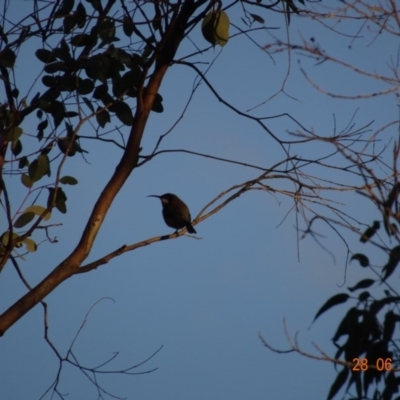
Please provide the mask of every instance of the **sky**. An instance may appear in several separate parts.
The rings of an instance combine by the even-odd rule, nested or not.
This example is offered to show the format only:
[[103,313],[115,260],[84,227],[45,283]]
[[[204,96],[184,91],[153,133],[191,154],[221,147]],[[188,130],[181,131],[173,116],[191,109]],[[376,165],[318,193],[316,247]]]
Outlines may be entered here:
[[[161,348],[157,354],[134,372],[156,371],[135,376],[103,375],[98,378],[101,386],[114,395],[129,399],[253,400],[306,398],[312,400],[325,399],[336,374],[333,365],[294,354],[276,354],[265,348],[259,338],[259,333],[275,348],[287,350],[289,345],[284,332],[284,320],[291,338],[297,333],[301,349],[318,355],[312,341],[333,356],[335,349],[331,341],[337,325],[349,305],[338,306],[322,316],[310,327],[316,312],[329,297],[369,276],[354,262],[346,268],[346,248],[335,233],[322,224],[316,226],[322,242],[336,258],[326,252],[309,237],[297,243],[295,214],[291,210],[294,202],[276,193],[250,191],[196,227],[197,236],[159,242],[123,255],[94,271],[70,278],[48,296],[50,337],[61,354],[66,354],[91,307],[95,304],[73,345],[73,353],[83,366],[94,367],[119,354],[106,368],[119,370],[139,364]],[[317,83],[340,94],[353,95],[383,90],[382,84],[326,63],[319,65],[298,53],[269,55],[242,36],[236,36],[222,49],[218,47],[203,54],[202,62],[210,62],[219,55],[207,76],[221,96],[243,111],[262,103],[280,89],[290,61],[290,74],[284,92],[253,111],[255,116],[270,116],[287,113],[318,134],[328,136],[345,128],[354,115],[357,128],[373,121],[372,130],[399,118],[395,95],[355,100],[334,99],[314,89],[299,71],[299,62]],[[87,262],[92,261],[121,246],[172,232],[162,221],[160,200],[145,197],[152,194],[175,193],[187,203],[193,217],[220,192],[261,174],[253,169],[179,152],[162,154],[133,172],[113,203]],[[284,157],[282,150],[257,124],[235,114],[220,103],[203,83],[199,87],[184,117],[162,144],[161,149],[185,149],[268,167]],[[75,176],[80,184],[66,187],[68,214],[53,212],[52,223],[62,223],[50,232],[59,239],[57,244],[43,243],[20,264],[26,279],[34,286],[74,249],[93,205],[122,155],[119,149],[94,140],[81,139],[81,145],[90,153],[68,159],[64,169],[65,175]],[[58,360],[43,338],[43,309],[38,305],[13,326],[0,341],[0,399],[39,399],[56,378]],[[396,54],[398,42],[384,33],[373,42],[374,31],[365,29],[357,40],[330,31],[317,22],[293,15],[289,29],[290,41],[296,42],[313,37],[319,45],[333,55],[370,71],[390,74],[386,62]],[[165,110],[162,114],[152,113],[143,140],[143,154],[150,154],[160,135],[168,130],[180,115],[189,97],[195,76],[193,70],[177,65],[168,72],[160,90]],[[69,400],[98,398],[95,387],[81,371],[65,363],[58,388]],[[348,214],[368,225],[377,217],[376,210],[356,193],[333,194]],[[10,265],[5,265],[0,281],[0,311],[4,310],[27,291]],[[17,60],[16,73],[25,92],[43,66],[34,56],[35,45],[22,50]],[[267,26],[280,29],[257,32],[258,43],[269,44],[277,37],[287,41],[284,15],[258,11]],[[288,131],[298,129],[287,117],[268,120],[268,127],[280,138],[289,138]],[[299,146],[296,154],[305,158],[329,153],[333,149],[324,143]],[[32,1],[13,0],[9,12],[11,21],[18,21],[31,10]],[[9,178],[8,185],[18,205],[27,193],[17,175]],[[354,234],[342,232],[353,252],[365,250]],[[350,21],[340,25],[341,33],[356,35],[361,25]],[[394,126],[381,134],[381,148],[398,134]],[[232,7],[228,14],[232,23],[240,26],[241,9]],[[198,26],[190,37],[196,44],[207,47]],[[368,255],[379,263],[383,254],[370,246]],[[187,40],[177,56],[192,52],[195,47]],[[36,126],[24,121],[24,132],[35,134]],[[280,179],[268,183],[275,188],[288,188]],[[80,136],[94,135],[90,125],[85,125]],[[325,178],[332,178],[332,171],[322,171]],[[29,96],[34,95],[40,86],[40,80]],[[122,135],[128,135],[129,129],[121,128]],[[231,25],[231,35],[238,31]],[[1,103],[6,96],[0,91]]]

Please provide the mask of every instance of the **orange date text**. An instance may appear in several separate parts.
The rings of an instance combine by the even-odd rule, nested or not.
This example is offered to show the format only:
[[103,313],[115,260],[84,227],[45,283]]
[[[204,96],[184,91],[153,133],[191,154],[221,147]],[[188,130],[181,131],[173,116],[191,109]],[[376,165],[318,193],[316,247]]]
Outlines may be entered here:
[[[376,361],[375,366],[378,371],[388,371],[392,370],[392,359],[390,358],[382,359],[384,358],[378,358]],[[364,358],[358,359],[360,358],[354,358],[353,361],[355,364],[352,369],[354,371],[366,371],[368,370],[370,366],[368,362],[368,359]]]

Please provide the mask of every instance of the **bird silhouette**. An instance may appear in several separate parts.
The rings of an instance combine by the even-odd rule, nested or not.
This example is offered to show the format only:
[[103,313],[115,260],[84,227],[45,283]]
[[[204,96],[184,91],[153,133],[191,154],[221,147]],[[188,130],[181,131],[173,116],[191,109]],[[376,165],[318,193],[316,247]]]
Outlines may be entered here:
[[163,217],[165,222],[167,226],[171,227],[177,230],[186,227],[189,233],[197,233],[191,223],[191,216],[189,210],[187,206],[179,197],[171,193],[167,193],[160,196],[156,195],[150,195],[146,197],[156,197],[160,199],[163,207],[162,212]]

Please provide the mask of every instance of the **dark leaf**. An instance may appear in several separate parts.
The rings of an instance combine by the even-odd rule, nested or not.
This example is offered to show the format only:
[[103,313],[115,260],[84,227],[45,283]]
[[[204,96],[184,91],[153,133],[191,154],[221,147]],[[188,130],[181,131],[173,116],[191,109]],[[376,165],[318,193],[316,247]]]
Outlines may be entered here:
[[65,176],[60,179],[60,183],[65,184],[72,185],[76,185],[78,182],[74,177],[70,176]]
[[360,239],[360,242],[364,243],[368,241],[377,231],[380,227],[380,225],[379,221],[374,221],[371,227],[368,227],[362,235]]
[[365,279],[360,281],[353,287],[349,287],[348,290],[352,292],[356,290],[361,289],[367,288],[374,284],[375,280],[373,279]]
[[83,28],[86,22],[86,18],[87,16],[85,7],[83,6],[81,2],[78,5],[76,10],[75,13],[77,24],[77,25],[79,28]]
[[99,0],[85,0],[92,5],[94,9],[100,13],[103,11],[103,6],[102,8],[101,1]]
[[108,92],[108,85],[106,84],[102,84],[98,86],[94,89],[93,96],[95,99],[102,99]]
[[27,156],[24,156],[20,158],[18,168],[21,169],[29,165],[29,162]]
[[4,31],[2,26],[0,24],[0,37],[2,41],[5,41],[3,42],[7,45],[8,44],[8,40],[7,35],[4,34]]
[[42,77],[42,83],[46,86],[50,88],[55,88],[57,85],[57,78],[53,77],[55,76],[46,75]]
[[333,399],[338,392],[345,383],[349,374],[349,369],[348,367],[344,367],[340,373],[337,376],[335,380],[330,389],[327,399],[329,400]]
[[50,187],[49,189],[48,187],[49,193],[47,204],[47,209],[51,209],[52,204],[54,196],[55,196],[54,206],[60,211],[60,212],[65,214],[67,212],[66,205],[67,198],[64,191],[59,186],[57,189]]
[[35,104],[38,100],[40,96],[40,95],[39,91],[32,99],[30,104],[32,105],[36,105]]
[[356,253],[358,254],[354,254],[351,258],[351,262],[353,260],[358,260],[360,264],[362,267],[366,267],[369,266],[369,260],[364,254]]
[[71,145],[71,138],[67,136],[68,137],[60,138],[58,141],[58,146],[60,150],[63,154],[67,154],[69,157],[74,156],[77,152],[80,153],[88,153],[86,150],[82,149],[78,142],[77,143],[77,138],[76,136]]
[[370,293],[367,291],[362,291],[364,292],[360,293],[359,298],[358,298],[360,302],[364,302],[365,301],[370,297]]
[[43,176],[47,174],[49,169],[49,160],[47,155],[43,155],[41,154],[30,164],[28,170],[29,176],[33,183],[39,180],[43,177]]
[[14,51],[7,47],[2,51],[0,53],[0,65],[7,68],[13,68],[15,63],[16,57]]
[[339,304],[346,302],[350,296],[346,293],[342,293],[333,296],[325,302],[325,303],[319,310],[314,318],[313,322],[322,314],[331,308]]
[[93,80],[89,79],[83,79],[80,78],[79,77],[78,82],[77,90],[80,95],[84,95],[88,94],[92,92],[94,88],[94,84]]
[[66,35],[70,33],[73,30],[77,23],[77,19],[75,15],[69,15],[64,18],[63,23],[64,34]]
[[[354,337],[354,334],[357,330],[359,326],[358,319],[363,313],[363,311],[359,310],[355,307],[351,307],[348,311],[345,316],[340,323],[335,334],[333,338],[332,337],[333,342],[337,342],[343,335],[349,335]],[[352,347],[356,350],[354,345],[350,341],[350,348]],[[359,336],[358,339],[359,341]]]
[[14,225],[15,228],[21,228],[29,223],[34,219],[35,215],[33,212],[27,212],[20,215],[15,222]]
[[251,17],[255,20],[254,21],[261,23],[259,24],[264,24],[265,22],[265,20],[260,16],[259,15],[250,13]]
[[392,338],[395,327],[396,322],[400,322],[400,316],[392,311],[390,311],[392,310],[388,311],[385,317],[383,333],[383,337],[382,341],[387,344]]
[[75,111],[66,111],[64,115],[66,116],[64,117],[71,118],[79,116],[79,113]]
[[152,111],[159,113],[162,113],[164,110],[162,103],[163,98],[162,97],[159,93],[157,93],[152,107]]
[[52,52],[46,49],[39,49],[37,50],[36,50],[35,54],[38,59],[44,63],[50,63],[56,60]]
[[88,46],[92,47],[96,45],[97,39],[95,36],[88,34],[77,34],[71,38],[71,44],[76,47],[83,47]]
[[400,297],[396,297],[390,296],[382,299],[378,300],[377,300],[372,303],[371,304],[369,308],[371,312],[371,313],[376,314],[386,305],[390,304],[391,303],[396,304],[400,302]]
[[[61,92],[57,89],[52,88],[48,90],[40,97],[41,102],[42,101],[47,102],[52,102],[58,98],[61,94]],[[44,106],[44,108],[42,103],[38,106],[40,107],[45,111],[47,111],[45,107],[47,106]]]
[[19,90],[17,88],[13,88],[15,89],[12,89],[11,93],[14,98],[18,98],[19,94]]
[[93,114],[94,112],[94,108],[91,102],[86,97],[82,97],[82,98],[84,101],[86,105],[91,111]]
[[[390,371],[386,377],[384,389],[382,395],[382,399],[392,399],[394,395],[398,392],[400,383],[398,377],[396,377],[394,371]],[[395,397],[397,398],[393,400],[399,399],[399,397]]]
[[123,30],[126,36],[130,37],[133,34],[134,30],[134,24],[130,16],[126,14],[125,15],[123,19]]
[[37,129],[40,130],[45,130],[47,128],[48,124],[48,120],[47,119],[42,121],[38,124]]
[[104,19],[100,24],[98,27],[98,33],[100,38],[105,44],[114,41],[112,40],[115,36],[115,25],[113,21],[109,19]]
[[22,145],[20,140],[17,140],[12,143],[12,149],[11,149],[14,156],[18,156],[21,153],[22,149]]
[[74,0],[64,0],[61,5],[55,13],[55,17],[65,16],[66,15],[70,13],[73,8],[74,4]]
[[114,111],[118,119],[124,124],[130,127],[133,123],[133,115],[131,110],[129,106],[125,103],[121,101],[115,101],[114,106],[115,106]]
[[100,125],[103,129],[105,125],[111,121],[110,115],[107,110],[103,109],[100,107],[97,108],[96,119],[99,125]]
[[384,266],[382,271],[384,275],[382,281],[385,281],[394,271],[400,259],[400,246],[396,246],[391,250],[387,264]]
[[388,197],[384,203],[383,206],[390,209],[397,198],[400,192],[400,182],[396,183],[398,184],[393,185],[393,187],[388,196]]
[[57,58],[67,62],[71,60],[72,59],[69,48],[67,44],[63,38],[60,43],[60,47],[55,48],[53,51],[54,56]]
[[46,65],[44,68],[44,71],[48,73],[53,74],[60,71],[64,71],[66,70],[64,61],[57,61]]

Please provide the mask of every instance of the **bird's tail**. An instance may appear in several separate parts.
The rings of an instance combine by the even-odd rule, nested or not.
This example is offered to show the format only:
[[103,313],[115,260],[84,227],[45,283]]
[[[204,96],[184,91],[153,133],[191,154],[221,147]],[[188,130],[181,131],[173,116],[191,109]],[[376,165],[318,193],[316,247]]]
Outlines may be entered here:
[[192,227],[191,223],[188,223],[186,226],[187,230],[189,233],[193,233],[195,234],[197,233],[193,226]]

